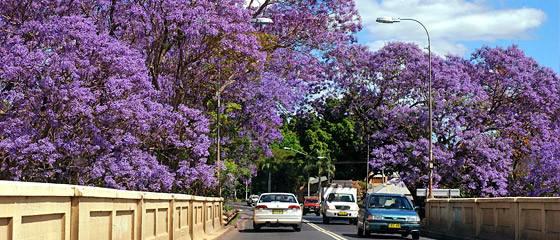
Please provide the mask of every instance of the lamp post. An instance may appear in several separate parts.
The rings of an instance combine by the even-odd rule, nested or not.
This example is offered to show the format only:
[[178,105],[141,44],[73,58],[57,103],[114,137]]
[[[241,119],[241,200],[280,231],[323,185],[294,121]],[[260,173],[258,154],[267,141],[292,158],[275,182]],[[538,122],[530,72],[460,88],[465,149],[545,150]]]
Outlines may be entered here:
[[429,109],[429,138],[428,136],[429,142],[429,179],[428,194],[428,198],[433,198],[433,193],[432,189],[433,185],[433,148],[432,133],[433,129],[432,118],[432,78],[431,55],[431,49],[430,36],[428,31],[424,24],[417,20],[412,18],[404,18],[382,17],[376,18],[376,22],[381,23],[397,23],[401,21],[413,21],[421,25],[425,31],[427,36],[428,42],[429,64],[429,81],[428,92],[429,92],[428,96],[429,100],[428,99]]
[[[217,175],[219,192],[219,196],[222,197],[222,188],[220,179],[221,169],[220,165],[221,161],[221,151],[220,130],[220,126],[221,104],[221,94],[225,89],[229,85],[235,81],[230,81],[223,85],[218,81],[218,85],[216,93],[217,102],[216,119],[216,134],[217,132],[216,141],[217,145],[216,146],[216,163],[218,167],[217,170]],[[272,19],[265,17],[256,17],[251,20],[251,24],[252,23],[256,25],[263,25],[261,26],[268,25],[274,23]]]
[[[322,186],[321,188],[322,183],[321,176],[321,172],[322,166],[318,165],[318,179],[319,195],[322,196]],[[312,157],[307,153],[288,147],[284,147],[283,149],[301,154],[307,157]],[[307,181],[308,185],[308,196],[310,196],[310,177],[308,172],[308,177]],[[325,159],[328,157],[320,156],[319,156],[315,158],[318,159]]]
[[271,174],[270,163],[267,163],[268,173],[268,184],[267,188],[269,193],[271,192]]
[[245,183],[245,200],[249,199],[248,198],[248,181],[246,178]]

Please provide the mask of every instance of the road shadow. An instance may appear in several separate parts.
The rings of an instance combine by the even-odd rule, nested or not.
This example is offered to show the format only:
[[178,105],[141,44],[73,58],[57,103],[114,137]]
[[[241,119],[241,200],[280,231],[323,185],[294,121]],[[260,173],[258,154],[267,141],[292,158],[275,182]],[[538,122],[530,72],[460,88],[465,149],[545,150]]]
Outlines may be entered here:
[[240,229],[239,232],[246,233],[275,233],[292,232],[296,232],[292,229],[278,229],[275,228],[271,229],[262,229],[258,230],[252,229]]
[[366,237],[360,237],[356,234],[355,233],[353,234],[343,233],[345,234],[341,234],[342,236],[356,238],[374,239],[389,239],[393,240],[400,239],[409,239],[407,238],[402,238],[401,236],[393,235],[383,235],[371,234],[370,236]]
[[311,221],[307,220],[311,223],[318,225],[342,225],[355,226],[355,225],[347,223],[348,222],[331,222],[327,224],[322,222],[323,221]]
[[356,226],[352,224],[347,223],[349,222],[348,221],[340,220],[331,220],[330,223],[327,224],[323,223],[322,218],[318,217],[319,218],[303,218],[306,220],[311,223],[319,225],[345,225]]

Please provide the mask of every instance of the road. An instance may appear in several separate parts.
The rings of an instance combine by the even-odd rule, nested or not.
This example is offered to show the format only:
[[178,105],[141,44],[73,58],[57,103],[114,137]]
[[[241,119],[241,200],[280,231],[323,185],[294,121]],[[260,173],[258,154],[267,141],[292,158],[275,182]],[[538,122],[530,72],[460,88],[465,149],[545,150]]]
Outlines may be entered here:
[[[304,216],[304,221],[301,232],[294,232],[290,227],[282,228],[268,228],[264,227],[259,231],[252,230],[252,209],[246,206],[234,205],[242,210],[240,217],[237,223],[237,229],[233,229],[220,238],[226,240],[273,240],[277,239],[286,240],[346,240],[365,239],[357,237],[355,225],[349,225],[347,221],[333,221],[329,224],[323,224],[321,217],[310,214]],[[378,235],[372,234],[369,239],[411,239],[411,237],[403,238],[399,235]],[[430,238],[421,237],[424,240],[429,240]]]

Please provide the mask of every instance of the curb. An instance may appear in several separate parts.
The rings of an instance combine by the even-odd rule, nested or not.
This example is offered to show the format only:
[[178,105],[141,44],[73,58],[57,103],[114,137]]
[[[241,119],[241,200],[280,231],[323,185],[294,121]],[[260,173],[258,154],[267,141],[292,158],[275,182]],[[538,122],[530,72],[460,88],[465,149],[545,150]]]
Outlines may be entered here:
[[214,233],[209,236],[206,237],[205,240],[212,240],[221,239],[220,237],[230,231],[233,227],[230,226],[222,228],[219,232]]
[[235,214],[233,214],[228,218],[225,219],[224,226],[225,226],[229,225],[232,220],[236,218],[240,211],[237,208],[234,213]]

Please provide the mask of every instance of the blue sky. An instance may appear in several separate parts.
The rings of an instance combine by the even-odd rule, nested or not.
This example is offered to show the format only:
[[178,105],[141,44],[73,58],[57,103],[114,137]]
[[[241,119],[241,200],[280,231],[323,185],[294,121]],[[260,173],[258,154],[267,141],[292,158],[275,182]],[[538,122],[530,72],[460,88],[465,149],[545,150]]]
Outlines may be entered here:
[[513,44],[517,45],[542,65],[552,68],[555,72],[560,73],[560,0],[555,0],[356,0],[358,8],[363,21],[363,29],[358,35],[358,41],[374,50],[378,49],[388,42],[393,41],[407,41],[414,42],[422,46],[427,46],[426,36],[420,26],[413,22],[403,22],[396,24],[377,24],[374,19],[379,16],[410,17],[420,20],[426,25],[432,38],[432,50],[438,54],[443,55],[450,54],[468,57],[472,51],[483,46],[508,46]]

